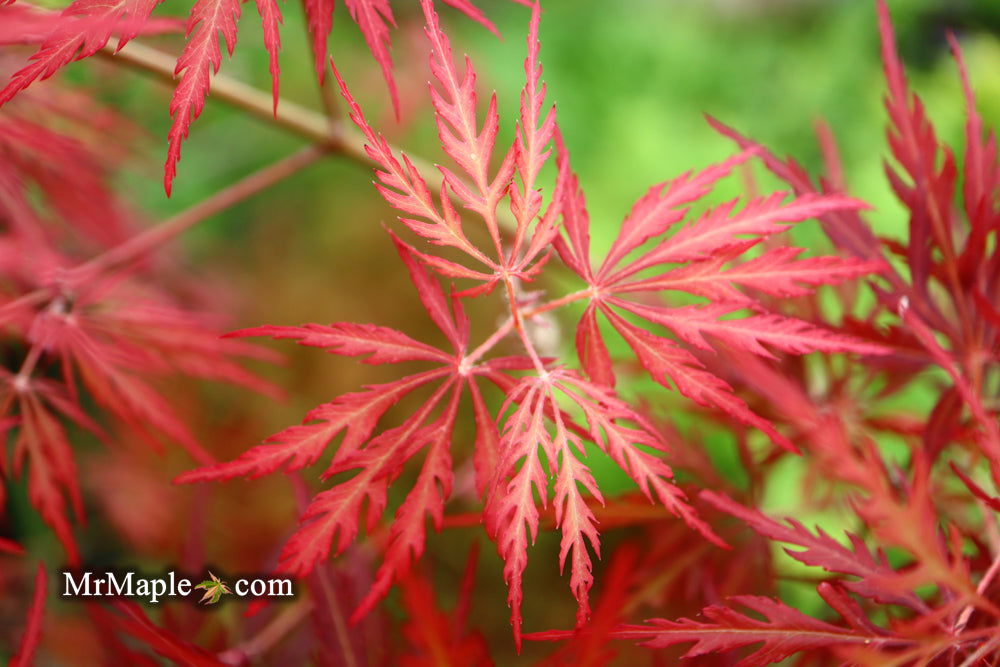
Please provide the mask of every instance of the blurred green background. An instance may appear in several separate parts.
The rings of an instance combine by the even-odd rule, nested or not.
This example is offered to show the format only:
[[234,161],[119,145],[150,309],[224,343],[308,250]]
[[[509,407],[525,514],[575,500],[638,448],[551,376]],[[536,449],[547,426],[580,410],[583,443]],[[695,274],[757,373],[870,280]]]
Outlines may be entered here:
[[[826,119],[837,136],[851,192],[875,205],[871,217],[880,233],[901,238],[908,222],[885,184],[883,87],[873,0],[545,0],[541,28],[543,75],[590,209],[596,257],[604,251],[633,202],[652,184],[724,158],[734,150],[703,121],[706,112],[780,153],[795,155],[813,174],[821,165],[812,127],[817,119]],[[230,318],[232,327],[344,320],[385,324],[427,340],[436,339],[379,223],[395,220],[371,187],[371,169],[334,156],[198,227],[182,240],[191,270],[230,293],[236,304]],[[120,187],[152,220],[171,215],[303,145],[300,139],[210,99],[184,147],[172,200],[163,196],[159,170],[166,148],[168,88],[137,73],[122,76],[108,63],[71,69],[71,78],[93,87],[149,133],[139,150],[148,157],[147,168],[123,175]],[[963,106],[959,80],[944,40],[946,26],[955,29],[963,46],[982,113],[989,125],[1000,118],[1000,4],[992,0],[896,0],[889,3],[912,86],[922,97],[943,141],[962,147]],[[369,117],[398,144],[431,161],[440,160],[424,83],[429,77],[417,2],[392,2],[400,27],[393,34],[397,81],[405,101],[400,124],[393,120],[382,78],[343,7],[337,9],[330,49]],[[499,40],[455,11],[442,7],[441,14],[457,53],[468,52],[478,72],[481,92],[498,91],[504,146],[510,139],[522,84],[528,9],[508,1],[482,0],[478,3],[505,37]],[[362,384],[390,380],[393,372],[284,345],[277,348],[292,360],[286,367],[261,371],[288,389],[289,400],[277,410],[266,397],[241,397],[259,421],[251,430],[261,437],[298,420],[307,409]],[[283,97],[317,110],[321,108],[301,8],[285,4],[281,84]],[[251,5],[245,5],[235,57],[223,65],[223,73],[266,90],[270,85],[259,23]],[[526,608],[528,623],[535,628],[567,624],[571,599],[561,580],[544,584],[557,593],[541,601],[553,610]],[[532,552],[534,577],[555,577],[555,541],[549,536]],[[604,488],[626,488],[621,476],[592,460]],[[794,509],[795,494],[779,492],[768,498],[772,510]],[[507,651],[503,604],[496,609],[499,650]],[[220,455],[235,455],[253,442],[231,442],[216,447]],[[176,54],[182,45],[175,37],[146,40]],[[736,177],[716,192],[717,200],[736,194],[742,186]],[[492,563],[480,580],[490,579],[496,603],[501,584]],[[807,226],[796,232],[803,243],[819,244],[817,231]],[[186,13],[188,3],[168,0],[165,12]],[[436,553],[459,570],[462,557]],[[567,350],[572,341],[570,319],[563,323]],[[252,494],[254,486],[240,486],[239,493]],[[761,188],[774,185],[761,173]]]

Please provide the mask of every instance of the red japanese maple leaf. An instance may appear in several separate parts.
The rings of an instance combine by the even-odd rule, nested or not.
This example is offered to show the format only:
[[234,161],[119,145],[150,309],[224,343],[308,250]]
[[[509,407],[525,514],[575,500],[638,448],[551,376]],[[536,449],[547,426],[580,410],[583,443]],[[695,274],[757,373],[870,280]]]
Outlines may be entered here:
[[[43,21],[45,16],[21,5],[12,6],[0,5],[0,43],[17,39],[19,43],[40,41],[39,48],[31,57],[31,62],[13,75],[10,81],[0,92],[0,107],[34,82],[48,78],[71,62],[93,56],[106,47],[113,36],[119,37],[114,51],[120,50],[138,35],[178,28],[178,21],[155,19],[150,16],[162,0],[120,0],[111,4],[94,0],[74,0],[47,29]],[[219,72],[222,60],[219,37],[223,40],[231,57],[235,48],[241,4],[238,0],[197,0],[190,10],[184,30],[188,40],[176,64],[175,75],[180,79],[170,103],[171,125],[164,181],[166,192],[170,194],[183,142],[194,120],[200,115],[210,88],[212,74]],[[358,25],[373,56],[382,68],[394,106],[399,106],[392,74],[389,27],[396,24],[388,0],[344,0],[351,17]],[[277,0],[255,0],[262,26],[265,47],[268,51],[275,113],[278,105],[280,68],[279,64],[281,13]],[[318,77],[323,79],[335,0],[303,0],[314,51]],[[496,32],[484,14],[469,0],[443,0],[449,5]],[[38,37],[30,39],[23,34],[8,36],[10,30],[36,31]],[[513,0],[526,5],[526,0]]]

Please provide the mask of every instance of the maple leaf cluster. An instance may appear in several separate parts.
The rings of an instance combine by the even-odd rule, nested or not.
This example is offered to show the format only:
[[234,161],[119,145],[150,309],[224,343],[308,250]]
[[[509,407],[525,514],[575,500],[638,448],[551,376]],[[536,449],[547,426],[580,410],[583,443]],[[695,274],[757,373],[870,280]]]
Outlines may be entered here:
[[[795,445],[749,407],[689,350],[711,350],[715,342],[770,359],[776,350],[797,355],[815,351],[881,355],[887,348],[765,309],[743,286],[774,295],[800,293],[879,270],[882,263],[834,256],[800,260],[788,246],[747,259],[748,251],[798,222],[826,214],[850,214],[865,204],[842,194],[780,192],[691,214],[690,207],[756,151],[746,151],[723,163],[652,187],[627,216],[604,261],[591,265],[588,214],[552,109],[546,109],[538,45],[540,9],[536,3],[529,29],[526,74],[514,142],[502,152],[496,144],[499,128],[496,96],[491,96],[481,121],[473,64],[456,62],[431,2],[422,2],[431,50],[432,98],[441,146],[454,165],[440,167],[440,181],[434,185],[370,125],[339,72],[335,72],[355,125],[364,133],[366,151],[377,167],[376,187],[422,247],[392,237],[427,313],[449,342],[450,350],[439,350],[395,330],[368,324],[264,326],[232,334],[287,339],[373,364],[424,361],[432,368],[340,397],[311,410],[301,425],[287,428],[235,460],[180,475],[179,482],[200,482],[295,471],[318,461],[334,438],[344,436],[321,477],[338,480],[312,500],[279,558],[279,570],[303,577],[332,553],[341,554],[357,537],[362,521],[373,530],[387,508],[389,488],[410,461],[422,459],[419,474],[393,519],[375,583],[353,618],[366,614],[425,550],[427,518],[439,529],[453,484],[453,436],[463,394],[468,393],[476,426],[476,488],[484,498],[483,521],[505,563],[515,640],[520,641],[523,572],[539,526],[539,507],[552,501],[561,538],[560,564],[568,569],[580,624],[588,619],[594,562],[600,543],[596,519],[586,498],[603,499],[584,456],[590,442],[619,465],[651,502],[660,503],[711,542],[725,544],[689,505],[663,458],[672,445],[643,415],[615,392],[615,367],[603,339],[598,313],[611,325],[652,379],[702,405],[719,409],[738,422],[759,428],[779,445],[793,451]],[[546,358],[533,338],[531,322],[540,315],[578,301],[587,304],[577,332],[577,360]],[[526,303],[521,286],[549,271],[553,254],[585,283],[580,290],[545,303]],[[463,302],[498,293],[509,312],[505,323],[481,344],[473,345]],[[392,427],[382,422],[390,406],[422,388],[429,397],[412,415]],[[682,292],[709,299],[704,305],[672,306],[669,292]],[[496,356],[495,347],[506,337],[517,337],[522,354]],[[554,155],[557,174],[547,198],[540,174]],[[479,223],[487,247],[478,246],[459,206]],[[495,388],[503,395],[500,407],[491,409],[484,395]],[[440,282],[453,283],[449,295]]]
[[[841,540],[792,518],[780,522],[752,507],[760,501],[715,474],[705,460],[692,459],[691,467],[730,493],[703,489],[699,496],[706,506],[743,522],[759,536],[759,547],[740,547],[750,569],[776,566],[763,540],[782,545],[786,554],[803,565],[823,570],[815,592],[839,622],[812,617],[774,597],[775,589],[745,594],[761,584],[723,576],[711,566],[705,574],[721,590],[701,612],[702,619],[654,619],[643,625],[616,624],[630,604],[650,596],[686,595],[677,583],[658,584],[654,593],[647,587],[657,555],[633,559],[616,590],[605,593],[608,621],[572,632],[552,631],[530,635],[537,640],[571,640],[562,651],[579,658],[590,640],[630,639],[653,649],[688,643],[685,659],[724,653],[752,645],[738,665],[764,665],[793,657],[865,665],[992,665],[1000,657],[995,582],[1000,567],[993,514],[1000,504],[969,471],[985,472],[996,485],[998,416],[997,280],[1000,257],[995,243],[1000,196],[995,134],[983,126],[958,42],[948,35],[966,97],[965,156],[961,165],[950,147],[939,140],[919,98],[910,91],[898,56],[886,2],[877,2],[887,93],[889,163],[884,167],[891,188],[910,216],[907,243],[878,237],[859,211],[821,213],[822,230],[847,257],[884,266],[871,286],[876,298],[867,306],[859,305],[857,287],[841,291],[852,312],[843,322],[843,331],[892,351],[862,365],[809,367],[785,357],[773,364],[730,345],[705,362],[735,386],[748,390],[761,414],[783,426],[805,453],[805,484],[812,502],[829,507],[845,493],[862,536],[848,531]],[[783,159],[714,119],[711,124],[745,150],[758,150],[765,167],[801,196],[843,192],[846,188],[830,128],[818,126],[828,170],[817,185],[794,159]],[[946,383],[934,382],[938,400],[925,419],[884,405],[926,379],[934,369],[943,371]],[[816,324],[827,319],[817,299],[810,297],[790,304]],[[748,472],[756,489],[786,454],[776,453]],[[887,434],[906,443],[906,463],[901,465],[876,439]],[[678,536],[650,528],[650,537],[662,554],[679,547]]]
[[[264,351],[218,338],[219,319],[181,304],[202,298],[170,262],[148,258],[137,215],[119,199],[111,185],[111,177],[129,152],[115,147],[132,132],[125,120],[78,94],[61,89],[46,97],[27,95],[5,108],[0,121],[0,344],[5,364],[0,369],[0,435],[5,445],[0,454],[0,504],[7,505],[7,490],[22,477],[28,500],[62,545],[65,563],[74,568],[84,563],[73,528],[88,518],[74,443],[97,438],[113,447],[140,441],[160,452],[168,442],[181,446],[192,459],[208,464],[214,460],[192,432],[171,397],[180,377],[222,381],[276,395],[277,389],[242,368],[242,358],[273,358]],[[45,569],[40,563],[31,610],[20,648],[11,664],[30,665],[39,642],[47,587]],[[20,555],[26,550],[5,539],[0,548]]]
[[[76,0],[58,15],[20,2],[0,4],[0,43],[38,47],[0,94],[0,327],[8,366],[0,368],[0,433],[13,447],[0,453],[1,480],[26,474],[28,498],[61,543],[70,566],[82,565],[70,515],[85,516],[72,444],[88,432],[102,439],[111,429],[139,437],[156,449],[175,442],[199,465],[174,479],[180,485],[287,474],[299,506],[299,523],[268,566],[302,580],[309,597],[274,615],[255,638],[202,647],[187,639],[206,622],[155,621],[131,602],[89,606],[86,613],[116,657],[146,664],[145,648],[178,664],[245,664],[309,616],[308,651],[376,663],[378,650],[344,623],[385,635],[382,601],[396,586],[406,613],[400,664],[491,664],[488,644],[470,615],[478,552],[471,550],[454,608],[442,610],[425,562],[429,530],[481,524],[501,559],[514,641],[561,641],[546,663],[608,664],[625,641],[663,655],[753,666],[795,658],[805,664],[989,665],[1000,659],[998,573],[1000,489],[1000,312],[1000,176],[995,135],[984,127],[957,40],[950,38],[966,98],[965,158],[939,140],[920,100],[909,90],[885,0],[876,1],[887,87],[888,184],[909,215],[906,241],[877,237],[864,202],[849,195],[830,128],[818,127],[827,173],[815,182],[803,167],[713,119],[709,123],[738,147],[730,158],[654,185],[626,212],[608,249],[591,249],[591,216],[542,77],[539,37],[542,6],[517,0],[531,8],[522,88],[509,144],[503,144],[498,95],[482,100],[472,60],[456,58],[432,0],[419,0],[430,52],[430,95],[442,157],[435,168],[390,144],[355,98],[347,77],[328,59],[378,192],[398,215],[387,235],[442,346],[372,323],[262,325],[217,337],[218,322],[179,305],[193,288],[149,252],[195,221],[184,215],[143,232],[108,184],[117,164],[105,128],[83,120],[82,101],[65,92],[43,99],[27,88],[66,65],[146,35],[177,30],[177,21],[150,19],[157,2]],[[218,380],[273,394],[274,388],[243,369],[241,358],[267,358],[246,337],[269,337],[395,369],[394,379],[341,394],[229,461],[217,462],[170,400],[172,379]],[[186,22],[186,46],[176,63],[166,177],[168,194],[184,140],[221,65],[220,35],[232,56],[241,2],[197,0]],[[527,586],[530,548],[542,530],[558,531],[557,566],[566,573],[577,617],[573,628],[523,634],[525,605],[546,603]],[[848,515],[844,536],[760,511],[761,499],[779,468],[791,460],[802,469],[802,504]],[[389,49],[393,15],[386,0],[345,0],[399,107]],[[195,210],[216,211],[327,153],[348,152],[340,145],[314,147]],[[749,178],[755,165],[771,172],[788,189],[709,204],[718,184],[738,170]],[[333,1],[303,0],[318,79],[326,77]],[[275,0],[257,0],[273,83],[271,112],[277,117],[281,12]],[[40,567],[17,664],[29,664],[39,644],[47,583]],[[724,475],[699,441],[719,430],[733,438],[747,483]],[[800,610],[779,588],[790,560],[809,570],[819,604]],[[822,255],[791,244],[790,228],[816,219],[837,253]],[[614,462],[635,487],[623,496],[602,491],[592,462],[599,456]],[[927,415],[889,406],[928,386],[938,398]],[[494,31],[486,16],[468,0],[443,1]],[[576,322],[572,343],[550,340],[558,317]],[[202,600],[216,603],[229,588],[213,573]],[[624,536],[604,566],[597,565],[608,531]],[[682,428],[664,406],[680,406],[701,418]],[[633,387],[648,380],[664,391],[639,399]],[[490,328],[468,314],[491,310],[498,323]],[[904,455],[891,455],[884,436],[903,444]],[[359,551],[364,531],[377,563]],[[21,554],[19,545],[0,538],[0,550]],[[305,482],[318,464],[319,491]],[[285,661],[305,659],[288,646]]]

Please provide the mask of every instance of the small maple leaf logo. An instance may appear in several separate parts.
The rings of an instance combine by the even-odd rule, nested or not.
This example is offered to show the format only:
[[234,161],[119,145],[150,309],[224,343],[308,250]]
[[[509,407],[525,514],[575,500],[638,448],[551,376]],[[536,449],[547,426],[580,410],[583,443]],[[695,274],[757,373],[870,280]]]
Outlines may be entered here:
[[206,591],[199,602],[206,604],[216,604],[224,594],[233,594],[228,586],[209,570],[210,580],[205,580],[195,586],[195,590],[203,588]]

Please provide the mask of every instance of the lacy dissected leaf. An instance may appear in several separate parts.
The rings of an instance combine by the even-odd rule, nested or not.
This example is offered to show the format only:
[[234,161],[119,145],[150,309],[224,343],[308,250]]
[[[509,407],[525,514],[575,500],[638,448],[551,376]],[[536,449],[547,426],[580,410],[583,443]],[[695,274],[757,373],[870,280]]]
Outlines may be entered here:
[[280,69],[278,55],[281,47],[280,36],[280,26],[282,22],[282,16],[276,0],[256,0],[256,5],[262,21],[264,43],[269,56],[269,69],[272,79],[273,112],[277,113],[279,94]]
[[725,495],[706,490],[701,492],[700,497],[719,509],[746,522],[755,532],[767,538],[801,547],[802,551],[786,549],[787,554],[809,566],[821,567],[829,572],[846,574],[858,577],[859,581],[841,582],[845,587],[859,595],[889,604],[897,604],[921,610],[924,604],[913,594],[902,595],[888,584],[896,575],[888,564],[873,557],[862,539],[852,534],[847,534],[852,548],[845,547],[818,528],[815,535],[799,522],[791,518],[786,518],[787,526],[757,511],[741,506]]
[[25,381],[0,370],[0,407],[3,411],[16,410],[17,418],[13,446],[13,459],[12,474],[16,477],[26,472],[29,501],[59,540],[70,564],[78,564],[80,556],[70,524],[70,506],[79,521],[83,519],[83,506],[75,458],[65,430],[50,408],[54,409],[83,428],[95,430],[95,426],[59,387],[47,381],[39,380]]
[[380,66],[390,93],[393,105],[398,114],[399,103],[398,95],[392,73],[393,65],[389,49],[391,44],[389,32],[389,25],[395,26],[395,21],[388,0],[344,0],[353,20],[357,23],[373,56]]
[[[351,118],[364,134],[367,153],[378,166],[376,187],[389,204],[404,214],[399,218],[404,225],[433,244],[457,248],[480,265],[474,268],[436,255],[418,253],[421,260],[448,278],[472,279],[482,284],[461,293],[470,296],[491,291],[505,275],[531,280],[548,258],[547,251],[558,230],[560,197],[554,196],[548,208],[542,211],[542,197],[536,180],[549,155],[556,132],[554,111],[543,113],[545,88],[540,79],[541,68],[538,59],[538,27],[541,8],[534,6],[528,37],[528,55],[525,61],[526,83],[521,96],[521,111],[515,141],[496,168],[492,166],[499,126],[496,95],[491,96],[483,121],[479,121],[475,71],[467,57],[462,66],[456,65],[450,42],[443,32],[431,0],[421,0],[431,47],[430,67],[434,79],[430,89],[441,145],[458,169],[438,166],[443,176],[436,202],[429,184],[404,154],[397,157],[382,136],[373,131],[338,73],[342,93],[351,112]],[[469,241],[453,197],[480,217],[493,243],[492,252],[484,252]],[[514,219],[513,237],[502,239],[499,204],[506,196]],[[556,185],[556,193],[564,186],[560,177]]]
[[[633,325],[614,309],[621,309],[665,328],[696,349],[713,350],[706,334],[734,347],[766,357],[774,357],[766,346],[796,355],[815,351],[883,354],[887,349],[823,329],[807,322],[776,314],[756,314],[736,319],[728,317],[748,307],[760,312],[764,306],[738,286],[783,296],[808,294],[816,285],[831,284],[880,269],[881,263],[826,257],[796,261],[800,248],[780,248],[724,269],[760,241],[787,229],[790,224],[832,211],[855,210],[865,205],[842,195],[809,194],[784,202],[788,194],[780,193],[751,200],[739,211],[735,200],[711,209],[618,269],[626,258],[685,219],[690,205],[708,193],[714,184],[753,154],[750,150],[697,173],[689,173],[653,188],[633,207],[603,263],[595,272],[589,258],[589,222],[582,193],[570,170],[565,148],[559,143],[559,168],[564,186],[561,191],[564,234],[554,244],[565,264],[588,283],[590,301],[576,330],[579,361],[594,382],[612,387],[615,375],[597,317],[599,311],[628,343],[644,368],[662,385],[670,379],[681,393],[701,404],[717,408],[741,422],[761,429],[779,444],[794,451],[794,447],[732,393],[732,387],[710,373],[693,355],[669,340]],[[682,291],[711,300],[708,305],[671,308],[646,301],[632,301],[616,295],[670,291]],[[641,277],[648,270],[672,264],[681,265],[653,277]]]
[[608,275],[622,259],[649,240],[666,232],[669,228],[683,219],[688,211],[683,207],[700,199],[709,193],[716,182],[726,176],[737,166],[743,163],[752,156],[752,152],[745,152],[695,174],[689,171],[673,180],[652,187],[643,197],[638,200],[629,214],[622,223],[620,231],[608,252],[598,272],[599,279]]
[[[392,237],[429,316],[443,332],[454,350],[448,354],[386,327],[342,323],[293,327],[267,326],[235,332],[239,336],[264,336],[297,340],[300,344],[324,349],[335,354],[361,357],[367,364],[432,363],[434,367],[385,384],[367,386],[363,391],[342,395],[308,413],[303,424],[285,429],[233,461],[184,473],[176,481],[180,483],[227,479],[239,476],[252,478],[282,470],[298,470],[317,462],[335,438],[344,434],[322,477],[326,479],[337,477],[342,480],[315,496],[302,515],[300,527],[287,542],[279,558],[279,569],[304,577],[333,551],[339,555],[355,538],[360,530],[363,509],[369,530],[379,520],[387,505],[389,486],[399,476],[405,465],[423,451],[425,456],[418,477],[398,509],[388,533],[383,560],[370,590],[354,612],[354,620],[368,612],[422,553],[426,537],[425,522],[428,516],[439,529],[452,483],[451,445],[459,400],[467,385],[482,414],[476,420],[492,422],[474,379],[476,375],[499,372],[487,361],[478,366],[463,366],[469,334],[469,323],[457,299],[449,299],[409,246]],[[388,428],[379,424],[389,408],[404,397],[430,385],[430,396],[401,424]]]
[[[553,478],[555,524],[561,530],[560,562],[563,569],[570,562],[570,586],[578,603],[578,624],[584,623],[590,615],[589,591],[593,584],[592,563],[589,550],[600,553],[596,518],[581,491],[585,490],[599,502],[604,502],[590,471],[580,458],[585,454],[582,438],[590,436],[635,482],[650,501],[658,502],[711,540],[724,545],[685,502],[684,494],[671,483],[672,471],[661,459],[642,448],[663,451],[662,441],[642,417],[607,389],[590,383],[565,370],[555,370],[543,376],[528,376],[507,392],[507,404],[516,406],[503,424],[496,475],[483,515],[485,524],[505,562],[504,573],[508,586],[508,602],[511,606],[515,641],[520,646],[521,632],[522,576],[527,563],[528,544],[536,539],[540,519],[535,496],[544,508],[548,501],[548,477]],[[562,396],[573,402],[584,414],[590,429],[580,429],[560,407],[556,396]],[[637,427],[625,426],[624,421],[635,422]]]
[[425,517],[430,517],[436,530],[441,530],[444,512],[444,505],[451,493],[453,478],[450,448],[461,389],[460,384],[453,391],[440,417],[419,435],[426,443],[427,451],[423,465],[414,485],[397,511],[390,529],[388,545],[385,550],[385,560],[376,573],[373,585],[352,616],[355,621],[369,611],[387,594],[395,579],[407,571],[411,562],[423,553],[426,538]]
[[815,351],[832,352],[853,352],[861,354],[879,354],[888,351],[883,347],[820,328],[800,320],[773,314],[749,316],[737,319],[722,319],[727,315],[738,312],[740,308],[717,304],[671,308],[647,305],[610,296],[606,302],[668,329],[692,347],[707,350],[712,350],[704,335],[708,334],[737,349],[744,350],[763,357],[775,358],[762,344],[768,345],[789,354],[802,354]]
[[[554,105],[544,112],[546,85],[541,81],[542,69],[539,59],[540,44],[538,37],[541,9],[535,4],[527,39],[528,52],[524,64],[526,82],[521,94],[520,119],[518,124],[514,148],[516,152],[515,167],[520,183],[510,189],[510,207],[516,221],[515,237],[509,254],[511,263],[517,271],[527,270],[528,265],[551,243],[558,233],[558,215],[561,204],[561,192],[566,186],[564,173],[560,173],[552,198],[552,204],[533,230],[529,229],[541,211],[542,197],[537,180],[552,151],[551,145],[556,136],[557,130]],[[522,245],[530,233],[530,242],[522,257]]]
[[[432,194],[425,180],[404,154],[398,160],[385,138],[371,128],[338,71],[334,68],[341,92],[348,104],[351,119],[362,131],[366,139],[365,148],[368,155],[378,166],[376,170],[378,191],[389,204],[406,215],[400,220],[416,233],[439,245],[455,247],[475,258],[492,270],[496,265],[468,240],[462,228],[461,218],[452,206],[442,183],[442,209],[439,213]],[[443,261],[442,266],[450,266],[456,271],[469,270],[452,262]],[[472,277],[478,275],[484,280],[491,280],[491,274],[473,272]]]
[[[18,93],[36,81],[46,79],[71,62],[92,56],[104,47],[115,34],[119,39],[116,49],[120,49],[129,41],[140,34],[148,34],[175,30],[179,27],[176,21],[150,20],[150,15],[161,0],[118,0],[110,3],[102,0],[74,0],[60,15],[52,30],[46,33],[37,52],[31,56],[31,62],[15,73],[0,93],[0,106],[7,103]],[[25,15],[17,5],[0,9],[0,19],[9,14],[21,13],[22,21]],[[5,31],[8,26],[5,22],[0,30]]]
[[72,302],[58,296],[48,308],[35,317],[28,337],[31,344],[60,360],[68,387],[76,387],[73,379],[77,373],[95,401],[146,438],[155,447],[160,447],[152,433],[160,433],[180,444],[198,460],[207,463],[213,459],[202,448],[168,402],[149,380],[179,372],[191,376],[231,382],[269,392],[269,386],[246,371],[230,358],[231,353],[255,355],[250,346],[228,345],[190,314],[151,302],[127,290],[121,290],[109,297],[99,283]]
[[[430,0],[421,0],[427,26],[426,30],[431,46],[430,69],[437,85],[430,88],[440,142],[443,149],[472,181],[470,188],[448,168],[442,168],[446,183],[466,204],[482,216],[493,238],[500,238],[496,219],[496,207],[509,184],[513,168],[509,155],[494,177],[490,177],[491,161],[499,127],[496,96],[491,97],[481,129],[477,116],[476,74],[469,59],[465,59],[463,70],[455,66],[450,42],[441,29],[437,15]],[[447,188],[442,184],[443,199],[447,198]]]
[[[152,12],[162,0],[118,0],[108,3],[97,0],[76,0],[58,15],[14,4],[0,3],[0,43],[41,43],[29,64],[17,72],[0,92],[0,107],[36,80],[45,80],[71,62],[89,57],[104,49],[113,36],[118,36],[117,51],[138,35],[177,31],[182,26],[178,20],[151,18]],[[190,11],[185,30],[188,41],[176,64],[175,75],[181,79],[171,100],[169,111],[172,118],[164,179],[166,193],[170,195],[183,142],[187,137],[191,125],[201,113],[213,73],[221,68],[220,34],[231,57],[235,46],[241,3],[237,0],[197,0]],[[395,23],[388,0],[345,0],[348,11],[359,27],[372,54],[382,69],[394,106],[398,110],[398,96],[392,73],[390,29]],[[303,0],[318,76],[323,80],[335,0]],[[275,112],[278,104],[280,68],[278,61],[282,17],[277,0],[254,0],[261,18],[265,47],[268,52]],[[461,11],[495,33],[495,28],[470,0],[446,0],[447,4]],[[527,5],[526,0],[513,0]]]
[[743,287],[776,297],[793,297],[811,295],[815,286],[843,281],[881,271],[884,266],[882,262],[830,256],[796,259],[805,249],[792,247],[778,247],[767,250],[764,254],[739,264],[731,264],[757,242],[749,241],[719,251],[707,259],[693,261],[658,275],[643,279],[633,280],[616,287],[617,293],[669,290],[684,292],[704,298],[714,303],[729,303],[747,306],[754,304],[753,298],[736,287]]
[[[0,211],[21,244],[20,254],[26,257],[27,277],[37,276],[38,264],[44,262],[39,255],[47,254],[55,261],[52,247],[71,243],[90,249],[100,250],[123,241],[132,233],[133,224],[124,213],[109,183],[105,156],[76,138],[53,130],[48,125],[70,121],[69,113],[63,113],[61,109],[49,116],[33,104],[20,111],[18,104],[7,107],[0,123]],[[44,194],[44,202],[55,214],[59,224],[40,213],[34,204],[39,192]],[[10,279],[17,271],[17,260],[5,263],[2,279]],[[87,112],[100,113],[99,109],[91,108]],[[34,118],[27,118],[29,111]]]
[[336,0],[303,0],[303,7],[305,12],[307,25],[311,39],[316,71],[320,83],[324,82],[327,69],[327,60],[329,56],[328,40],[333,24],[333,16]]
[[[731,600],[763,616],[766,620],[759,620],[727,606],[715,605],[707,607],[701,613],[708,620],[704,622],[683,618],[677,621],[651,619],[646,626],[621,626],[610,634],[613,638],[637,640],[644,646],[656,649],[686,643],[694,644],[682,657],[691,658],[730,651],[755,644],[763,644],[737,663],[738,667],[751,667],[779,662],[796,654],[826,648],[857,645],[890,644],[894,641],[871,632],[839,627],[811,617],[776,600],[764,596],[734,596]],[[550,632],[548,638],[557,638]]]
[[224,41],[228,52],[232,56],[237,36],[237,24],[241,11],[241,3],[237,0],[197,0],[191,11],[187,24],[186,33],[189,39],[177,63],[174,75],[181,77],[172,97],[169,110],[173,121],[168,137],[169,144],[165,172],[165,189],[169,196],[176,171],[176,165],[180,158],[181,143],[187,136],[191,124],[201,113],[210,85],[211,75],[218,72],[221,66],[220,33]]
[[608,278],[608,282],[615,283],[643,270],[664,264],[685,262],[706,258],[748,236],[765,238],[786,230],[794,223],[819,216],[830,211],[856,210],[867,206],[858,200],[839,195],[804,195],[783,203],[789,194],[780,192],[768,196],[751,199],[740,209],[736,210],[737,200],[732,200],[710,210]]
[[651,334],[632,324],[609,308],[603,308],[602,312],[628,344],[643,367],[654,380],[669,388],[670,381],[681,394],[701,405],[718,409],[740,422],[756,428],[768,435],[773,441],[790,451],[797,451],[794,445],[768,422],[751,411],[744,401],[734,394],[731,387],[723,380],[705,369],[703,364],[692,354],[669,339]]
[[[483,514],[487,530],[496,543],[499,554],[504,561],[504,575],[508,588],[508,603],[512,610],[511,620],[516,645],[520,648],[521,632],[522,575],[527,564],[528,539],[533,543],[537,536],[539,517],[534,494],[546,506],[548,497],[547,478],[540,450],[544,450],[552,474],[556,474],[560,454],[576,460],[569,448],[569,435],[561,421],[557,421],[556,437],[550,435],[545,417],[546,412],[554,408],[557,415],[559,409],[554,403],[550,384],[535,376],[529,376],[507,395],[507,402],[517,402],[516,409],[504,423],[495,480]],[[574,553],[574,566],[582,569],[574,574],[582,593],[592,584],[590,558],[582,541],[588,534],[593,548],[599,547],[592,513],[587,508],[585,516],[576,515],[578,532],[566,532],[561,550],[561,559],[565,559],[568,548],[575,546],[584,547],[583,553]],[[588,470],[583,481],[588,482],[592,494],[596,489]],[[562,465],[572,465],[567,459]],[[562,498],[563,506],[569,498]],[[574,502],[570,509],[577,509]],[[585,526],[587,531],[578,530]]]
[[885,1],[877,3],[882,46],[882,58],[888,89],[885,101],[890,120],[887,137],[893,155],[912,183],[906,184],[898,173],[887,167],[887,174],[895,192],[911,211],[909,230],[908,259],[914,286],[924,291],[932,269],[932,237],[947,256],[954,257],[953,236],[951,209],[957,173],[954,156],[945,146],[939,155],[939,143],[921,101],[909,91],[904,71],[896,50],[892,26]]

